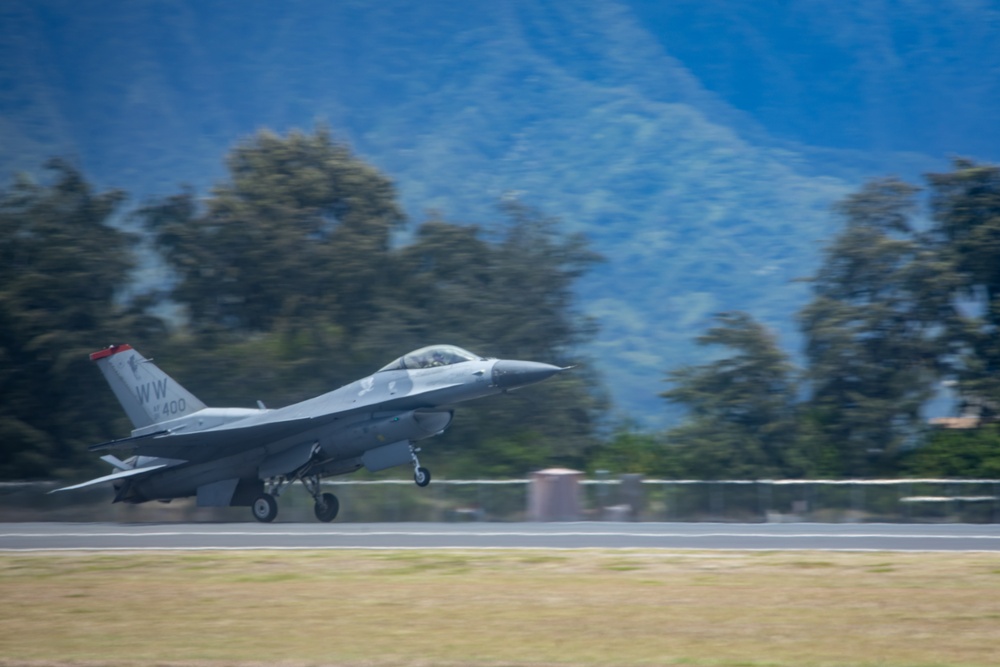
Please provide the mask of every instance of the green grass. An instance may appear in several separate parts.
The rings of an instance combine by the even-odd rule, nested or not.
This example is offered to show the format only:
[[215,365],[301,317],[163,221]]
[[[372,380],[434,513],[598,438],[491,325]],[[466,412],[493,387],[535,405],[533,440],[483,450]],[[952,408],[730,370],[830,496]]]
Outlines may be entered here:
[[986,554],[751,553],[464,551],[416,551],[153,553],[0,554],[0,665],[58,666],[63,665],[315,665],[384,667],[578,665],[816,666],[996,666],[1000,649],[1000,556]]

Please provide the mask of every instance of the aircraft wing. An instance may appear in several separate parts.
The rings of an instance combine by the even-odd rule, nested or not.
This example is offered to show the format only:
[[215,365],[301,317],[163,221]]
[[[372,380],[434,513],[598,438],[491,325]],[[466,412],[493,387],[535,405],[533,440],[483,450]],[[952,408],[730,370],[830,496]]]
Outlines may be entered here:
[[144,474],[170,466],[171,464],[160,464],[157,465],[120,471],[101,477],[97,478],[78,484],[53,490],[48,493],[78,489],[94,485],[118,480]]
[[89,451],[109,451],[124,450],[143,456],[180,459],[193,463],[217,458],[262,446],[298,434],[320,424],[317,420],[306,418],[258,422],[243,425],[239,422],[225,425],[212,429],[185,433],[165,431],[133,438],[126,438],[92,446]]

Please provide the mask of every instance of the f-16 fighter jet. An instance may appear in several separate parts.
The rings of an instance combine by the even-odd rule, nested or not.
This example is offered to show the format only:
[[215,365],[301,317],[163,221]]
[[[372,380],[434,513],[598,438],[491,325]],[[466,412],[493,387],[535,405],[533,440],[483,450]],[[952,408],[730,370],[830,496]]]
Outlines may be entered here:
[[321,491],[321,477],[345,474],[364,468],[372,472],[411,463],[417,486],[430,484],[432,474],[418,462],[416,442],[441,433],[451,424],[455,404],[537,383],[565,369],[544,363],[484,358],[452,345],[438,345],[422,348],[398,358],[374,374],[317,397],[279,409],[216,408],[210,408],[128,345],[116,345],[91,354],[135,427],[129,437],[90,447],[94,452],[126,452],[131,455],[123,460],[109,453],[102,457],[117,472],[57,491],[69,490],[102,483],[113,483],[116,493],[114,501],[132,503],[196,496],[198,507],[249,506],[258,522],[273,522],[278,512],[276,499],[287,486],[299,480],[315,500],[315,515],[320,521],[331,522],[338,514],[339,502],[335,495]]

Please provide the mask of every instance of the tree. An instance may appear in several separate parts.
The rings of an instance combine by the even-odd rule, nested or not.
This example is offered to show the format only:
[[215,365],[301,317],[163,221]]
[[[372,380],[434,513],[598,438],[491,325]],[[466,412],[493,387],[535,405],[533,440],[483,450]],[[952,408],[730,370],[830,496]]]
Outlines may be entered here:
[[343,384],[385,362],[385,355],[367,359],[362,352],[369,323],[377,317],[376,300],[391,283],[391,237],[404,223],[391,182],[320,128],[310,134],[294,131],[283,138],[265,130],[236,146],[226,161],[230,177],[216,186],[201,207],[190,191],[152,202],[138,213],[176,278],[168,297],[183,308],[187,320],[157,355],[172,362],[176,373],[204,392],[203,400],[252,403],[259,398],[281,404],[297,401]]
[[945,429],[932,433],[927,442],[922,446],[905,455],[902,462],[902,469],[906,474],[918,477],[990,479],[1000,479],[1000,433],[996,424],[990,424],[977,429],[959,430]]
[[121,413],[98,371],[88,362],[89,353],[127,334],[160,330],[159,321],[144,314],[142,300],[126,303],[121,300],[135,262],[132,252],[133,237],[113,224],[114,216],[125,197],[122,191],[95,193],[78,170],[63,160],[48,162],[49,183],[41,185],[21,176],[0,198],[0,420],[0,477],[13,478],[61,476],[92,463],[84,454],[86,445],[108,438]]
[[1000,329],[1000,168],[958,159],[950,173],[932,174],[927,177],[931,187],[932,231],[944,257],[951,263],[953,278],[948,287],[957,302],[963,305],[958,316],[951,320],[949,335],[956,362],[953,369],[958,379],[958,388],[966,409],[976,409],[987,422],[1000,418],[1000,338],[996,335]]
[[587,470],[594,472],[602,470],[614,474],[636,473],[659,478],[679,478],[687,475],[683,458],[677,451],[677,447],[668,445],[663,435],[648,433],[625,425],[615,431],[607,441],[595,449],[588,462]]
[[915,444],[924,426],[920,408],[931,397],[942,372],[943,333],[954,313],[950,297],[953,283],[950,267],[930,238],[913,225],[916,188],[894,179],[876,180],[845,200],[835,209],[845,221],[845,228],[824,251],[822,264],[813,280],[813,299],[798,316],[806,338],[807,376],[810,395],[804,407],[804,432],[823,475],[864,476],[891,471],[902,447]]
[[586,239],[580,235],[562,235],[557,221],[523,205],[509,202],[502,207],[500,218],[485,228],[433,219],[419,226],[411,243],[399,248],[386,270],[392,280],[377,308],[382,321],[378,327],[398,343],[400,336],[422,346],[432,335],[461,336],[470,347],[513,358],[539,358],[557,361],[595,333],[594,323],[576,309],[575,281],[601,257],[589,249]]
[[261,333],[282,325],[295,329],[311,326],[317,319],[335,323],[352,335],[364,328],[375,293],[384,285],[392,232],[400,228],[404,219],[396,203],[392,182],[333,140],[327,130],[319,128],[311,136],[296,131],[283,138],[264,130],[237,147],[228,158],[229,180],[216,186],[202,213],[190,192],[162,200],[140,212],[178,280],[170,296],[186,307],[192,331],[223,330]]
[[685,367],[668,372],[668,381],[674,386],[660,395],[669,401],[686,407],[690,412],[685,423],[667,433],[668,446],[675,450],[687,475],[708,479],[733,478],[761,478],[802,475],[805,464],[795,446],[794,406],[796,397],[794,369],[770,332],[746,313],[730,312],[716,315],[716,324],[696,340],[700,346],[718,345],[731,349],[735,354],[704,365]]

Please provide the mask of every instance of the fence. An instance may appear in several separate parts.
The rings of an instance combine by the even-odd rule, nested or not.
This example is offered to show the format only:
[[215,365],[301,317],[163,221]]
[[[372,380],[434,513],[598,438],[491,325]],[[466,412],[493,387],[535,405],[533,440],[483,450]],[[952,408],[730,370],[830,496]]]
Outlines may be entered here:
[[[933,522],[1000,523],[1000,480],[948,480],[926,479],[878,480],[781,480],[755,481],[648,480],[632,474],[619,478],[583,479],[577,516],[581,520],[776,522]],[[436,480],[428,488],[418,488],[409,480],[356,481],[331,479],[323,484],[338,495],[342,506],[337,522],[434,521],[527,521],[530,479],[507,480]],[[112,490],[98,487],[48,496],[55,483],[0,483],[0,521],[60,520],[79,521],[251,521],[248,508],[197,508],[192,499],[137,505],[111,504]],[[312,500],[299,485],[294,485],[280,498],[279,521],[313,521]]]
[[640,516],[649,520],[674,521],[806,522],[880,522],[893,523],[928,522],[1000,523],[1000,480],[903,479],[898,480],[797,480],[753,481],[669,481],[649,480],[644,483],[646,505]]

